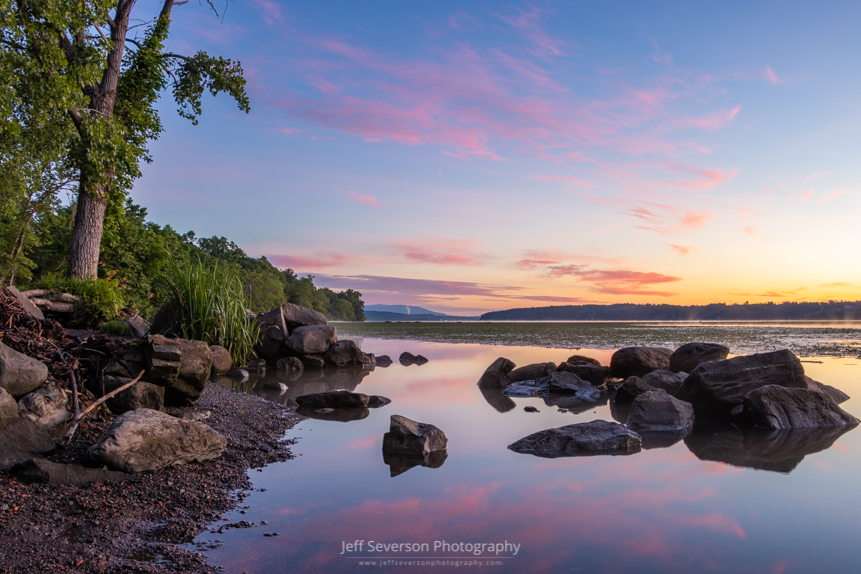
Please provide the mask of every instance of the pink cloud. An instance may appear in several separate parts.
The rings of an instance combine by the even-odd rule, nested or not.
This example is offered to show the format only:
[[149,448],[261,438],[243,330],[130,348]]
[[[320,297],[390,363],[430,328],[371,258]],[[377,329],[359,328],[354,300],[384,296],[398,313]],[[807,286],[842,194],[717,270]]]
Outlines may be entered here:
[[705,116],[699,117],[685,118],[678,123],[683,126],[699,128],[709,130],[717,130],[722,128],[731,123],[741,110],[741,106],[737,106],[730,110],[718,111]]
[[541,25],[541,20],[539,8],[533,7],[527,12],[523,10],[518,10],[518,14],[511,16],[505,16],[500,14],[496,14],[497,17],[513,27],[525,33],[527,37],[533,44],[531,51],[534,55],[545,56],[551,55],[556,56],[564,55],[562,48],[568,44],[560,40],[552,38],[546,33]]
[[551,278],[574,276],[580,281],[592,283],[592,291],[600,293],[616,295],[647,295],[663,297],[675,296],[675,292],[657,291],[647,287],[652,285],[669,283],[681,281],[681,278],[653,272],[643,272],[624,269],[610,270],[592,269],[585,265],[568,264],[566,265],[547,265],[544,271],[545,275]]
[[808,200],[812,195],[813,193],[813,188],[809,188],[801,197],[801,200],[804,201]]
[[759,234],[758,230],[754,227],[750,226],[743,227],[743,231],[747,234],[752,237],[757,237],[760,235]]
[[702,213],[697,213],[690,211],[686,211],[684,215],[680,220],[680,224],[682,227],[696,229],[704,227],[707,220],[713,217],[713,214],[704,212]]
[[359,203],[375,207],[381,208],[382,206],[374,196],[363,194],[359,194],[352,191],[348,196],[348,198]]
[[303,255],[291,255],[281,254],[267,255],[267,259],[275,266],[281,268],[288,268],[305,271],[338,266],[352,260],[352,258],[340,253],[318,253],[316,254],[307,256]]
[[846,191],[843,189],[836,189],[830,193],[819,200],[820,204],[831,200],[844,193]]
[[806,183],[809,181],[814,181],[820,179],[820,178],[834,173],[833,171],[821,171],[812,174],[806,177],[801,183]]
[[733,177],[739,173],[739,169],[734,169],[726,171],[715,169],[706,169],[694,168],[680,163],[667,161],[661,163],[661,167],[667,171],[692,174],[698,177],[697,181],[693,182],[681,181],[670,181],[669,183],[688,189],[701,190],[709,190],[724,182],[728,183]]
[[546,181],[564,181],[569,182],[588,187],[593,187],[593,184],[588,181],[583,179],[570,176],[560,176],[552,175],[541,174],[533,176],[533,179],[536,179]]
[[485,264],[486,255],[472,250],[477,242],[471,239],[453,239],[432,238],[392,243],[391,247],[403,257],[412,262],[423,263],[431,263],[441,265],[458,265],[477,266]]
[[269,25],[275,25],[283,22],[283,17],[281,13],[281,6],[276,2],[268,0],[251,0],[252,5],[259,10],[262,14],[264,22]]
[[681,245],[677,244],[670,244],[670,248],[674,251],[681,255],[686,255],[690,253],[693,248],[692,246]]
[[779,78],[769,65],[767,66],[764,72],[767,80],[772,84],[777,85],[783,83],[783,80]]

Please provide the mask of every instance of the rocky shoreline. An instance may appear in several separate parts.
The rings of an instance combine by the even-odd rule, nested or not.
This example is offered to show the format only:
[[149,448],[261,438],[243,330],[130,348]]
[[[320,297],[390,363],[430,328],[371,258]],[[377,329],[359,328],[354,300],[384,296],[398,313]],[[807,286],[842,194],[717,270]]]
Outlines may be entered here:
[[[64,484],[26,484],[11,476],[9,471],[0,471],[0,573],[66,572],[77,573],[179,572],[196,574],[216,571],[203,554],[178,546],[192,542],[196,535],[220,519],[223,513],[240,505],[251,487],[248,470],[292,458],[289,447],[292,442],[281,440],[285,432],[299,421],[292,408],[209,384],[193,407],[164,409],[171,414],[210,413],[205,423],[227,439],[227,448],[219,458],[198,463],[167,468],[115,482],[97,482],[81,487]],[[47,458],[53,462],[80,465],[86,449],[110,424],[114,417],[104,415],[81,423],[72,443]]]

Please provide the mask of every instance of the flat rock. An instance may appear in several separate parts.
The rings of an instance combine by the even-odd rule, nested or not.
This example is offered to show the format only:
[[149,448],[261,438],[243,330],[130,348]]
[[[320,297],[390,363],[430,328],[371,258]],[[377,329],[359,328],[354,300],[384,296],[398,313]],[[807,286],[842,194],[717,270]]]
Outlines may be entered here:
[[673,352],[670,358],[670,365],[668,370],[675,372],[683,372],[690,373],[702,362],[725,360],[729,353],[729,348],[721,344],[700,342],[691,342],[681,346]]
[[546,386],[547,394],[553,394],[574,395],[579,398],[586,401],[593,402],[597,401],[601,395],[601,391],[593,386],[590,382],[580,379],[576,374],[568,372],[560,372],[556,371],[545,377],[536,381],[539,385]]
[[504,388],[511,382],[507,375],[515,368],[516,364],[504,357],[499,357],[486,369],[477,383],[480,388]]
[[624,378],[635,376],[642,377],[653,370],[669,370],[671,356],[673,351],[669,349],[656,347],[627,347],[618,350],[611,356],[610,371],[610,376]]
[[550,458],[573,456],[589,456],[605,454],[632,454],[640,451],[642,442],[639,435],[620,424],[599,420],[575,424],[536,432],[509,445],[509,449],[522,454],[530,454],[541,457]]
[[601,366],[600,362],[596,359],[587,356],[575,354],[569,357],[566,362],[573,365],[576,364],[589,364],[600,367]]
[[368,395],[341,390],[328,392],[314,393],[298,396],[295,400],[300,407],[314,410],[324,408],[342,409],[347,408],[363,408],[367,407],[369,403],[369,399]]
[[679,400],[671,396],[664,389],[644,392],[638,396],[631,405],[626,425],[634,431],[679,431],[692,429],[694,422],[694,409],[690,404]]
[[325,315],[317,311],[290,303],[285,303],[281,308],[283,315],[284,324],[291,333],[294,329],[305,326],[326,325],[328,322]]
[[54,485],[67,484],[82,487],[94,482],[108,482],[129,480],[133,475],[121,472],[67,465],[55,463],[44,459],[32,459],[16,465],[10,469],[10,474],[18,480],[27,484],[50,484]]
[[179,419],[168,414],[149,409],[138,409],[120,415],[87,451],[87,458],[94,463],[124,472],[133,473],[152,471],[168,466],[173,466],[216,458],[223,452],[227,444],[226,439],[203,423]]
[[55,444],[47,430],[29,420],[21,419],[0,432],[0,469],[6,469],[17,464],[33,458],[39,458],[55,449]]
[[430,452],[446,450],[447,444],[447,438],[443,431],[432,424],[418,422],[400,415],[392,415],[390,422],[390,431],[384,434],[382,450],[391,454],[401,454],[423,456]]
[[336,330],[334,326],[326,325],[311,325],[298,327],[292,331],[291,335],[285,340],[285,346],[296,353],[309,355],[326,353],[332,345],[338,342]]
[[557,370],[555,363],[549,362],[532,364],[514,369],[508,373],[509,380],[513,383],[529,380],[533,380],[548,376]]
[[719,415],[728,413],[732,408],[742,404],[746,394],[757,388],[768,385],[777,385],[790,388],[807,388],[807,382],[802,365],[796,356],[787,349],[768,353],[741,356],[721,361],[711,361],[702,363],[691,372],[677,392],[676,397],[693,405],[695,411]]
[[48,376],[48,369],[46,365],[39,361],[12,349],[0,342],[0,388],[4,389],[15,398],[21,397],[35,390],[45,382]]
[[625,404],[633,402],[638,396],[646,392],[653,391],[656,389],[637,376],[631,376],[626,379],[617,391],[614,400],[616,403]]
[[410,366],[414,365],[421,366],[428,362],[427,358],[421,355],[414,355],[408,352],[403,352],[399,358],[399,362],[404,366]]
[[753,390],[744,397],[742,417],[759,427],[769,429],[810,428],[859,425],[859,420],[843,410],[826,394],[808,389],[788,388],[776,385],[768,385]]

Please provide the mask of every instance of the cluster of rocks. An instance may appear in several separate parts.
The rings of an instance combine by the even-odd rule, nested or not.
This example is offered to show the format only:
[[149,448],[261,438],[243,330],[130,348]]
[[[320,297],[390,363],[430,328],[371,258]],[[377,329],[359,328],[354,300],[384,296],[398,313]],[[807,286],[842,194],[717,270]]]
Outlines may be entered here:
[[691,433],[695,421],[729,421],[740,428],[755,428],[777,431],[792,429],[826,429],[855,426],[860,421],[839,407],[849,397],[837,389],[806,377],[801,361],[788,350],[728,358],[729,349],[723,345],[696,342],[683,345],[676,350],[652,347],[629,347],[617,350],[607,368],[590,358],[575,355],[559,365],[540,363],[517,368],[509,359],[500,358],[488,367],[478,383],[486,399],[500,410],[508,410],[514,405],[510,397],[543,397],[546,403],[564,407],[583,405],[590,408],[612,395],[614,416],[623,415],[625,424],[596,421],[540,431],[509,445],[513,451],[552,457],[602,453],[627,454],[639,451],[646,436],[657,445],[677,442]]

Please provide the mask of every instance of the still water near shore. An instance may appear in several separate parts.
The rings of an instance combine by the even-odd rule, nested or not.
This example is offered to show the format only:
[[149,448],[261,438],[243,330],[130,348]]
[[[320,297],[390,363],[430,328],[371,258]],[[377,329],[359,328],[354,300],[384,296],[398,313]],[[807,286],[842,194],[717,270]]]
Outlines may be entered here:
[[[857,535],[861,528],[861,431],[773,435],[700,427],[694,434],[674,444],[655,442],[636,455],[545,459],[510,452],[506,446],[534,431],[598,419],[625,421],[611,401],[562,413],[539,398],[513,399],[481,391],[474,385],[488,364],[504,355],[519,365],[567,359],[591,325],[566,324],[561,348],[523,335],[543,328],[517,324],[510,330],[513,340],[529,339],[531,345],[498,346],[467,323],[445,332],[432,323],[418,342],[415,328],[404,338],[402,326],[337,325],[342,337],[359,340],[364,351],[397,357],[405,350],[431,359],[422,367],[394,364],[386,369],[285,382],[287,391],[258,391],[269,399],[289,404],[300,394],[342,388],[389,397],[393,402],[351,422],[306,419],[289,432],[297,459],[250,472],[256,490],[227,519],[269,524],[200,535],[195,542],[222,542],[206,554],[228,573],[311,572],[360,572],[370,568],[360,561],[443,562],[437,566],[384,565],[389,571],[450,571],[476,568],[508,572],[855,572],[861,559]],[[858,344],[858,326],[785,326],[786,348],[828,349],[822,353],[801,353],[807,374],[854,397],[840,406],[861,418],[861,361],[852,354],[830,357],[836,343],[850,350]],[[430,468],[383,460],[381,445],[392,413],[440,426],[449,438],[447,457]],[[622,324],[623,334],[603,325],[609,342],[576,350],[607,364],[619,340],[631,345],[640,328],[641,344],[674,344],[693,340],[727,341],[683,326],[662,326],[663,337],[645,332],[653,327]],[[734,332],[733,353],[753,352],[752,345],[766,341],[780,345],[778,334],[760,332],[751,341]],[[464,550],[476,543],[500,544],[501,551],[475,553]],[[368,551],[370,543],[411,543],[419,546],[376,547],[383,551]],[[504,331],[493,328],[491,336],[504,338]],[[538,407],[539,413],[523,412],[527,405]]]

